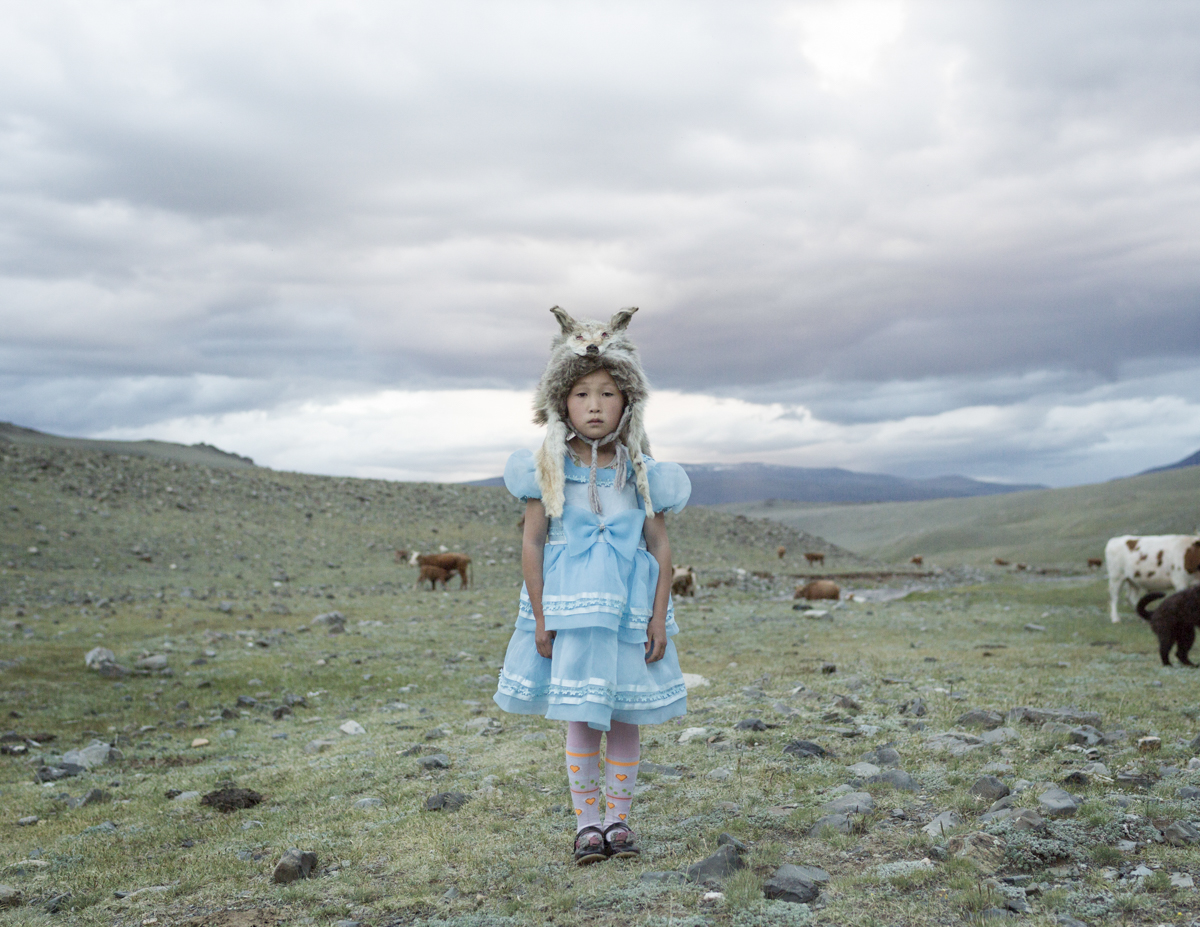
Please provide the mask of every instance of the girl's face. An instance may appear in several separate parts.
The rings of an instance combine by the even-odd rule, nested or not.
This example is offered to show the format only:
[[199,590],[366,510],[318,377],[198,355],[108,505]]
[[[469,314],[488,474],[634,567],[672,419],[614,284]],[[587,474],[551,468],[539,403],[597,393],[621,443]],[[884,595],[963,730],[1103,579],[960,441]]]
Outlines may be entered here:
[[567,408],[570,424],[577,434],[589,440],[594,440],[605,437],[618,427],[624,408],[624,398],[610,374],[603,368],[582,377],[574,383],[567,400]]

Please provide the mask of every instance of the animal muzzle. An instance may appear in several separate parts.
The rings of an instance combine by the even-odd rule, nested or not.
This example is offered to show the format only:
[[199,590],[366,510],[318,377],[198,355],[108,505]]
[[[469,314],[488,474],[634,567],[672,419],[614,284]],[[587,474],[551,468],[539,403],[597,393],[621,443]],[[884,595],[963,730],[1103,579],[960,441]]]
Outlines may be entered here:
[[592,344],[587,346],[586,351],[587,354],[592,356],[597,355],[600,353],[598,345]]

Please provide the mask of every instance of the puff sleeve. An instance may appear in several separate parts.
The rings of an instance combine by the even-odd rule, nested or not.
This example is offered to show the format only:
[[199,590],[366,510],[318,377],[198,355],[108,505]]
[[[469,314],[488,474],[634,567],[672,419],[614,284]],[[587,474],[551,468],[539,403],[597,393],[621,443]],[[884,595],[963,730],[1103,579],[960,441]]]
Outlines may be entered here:
[[674,463],[653,461],[648,459],[647,475],[653,509],[656,513],[665,511],[675,513],[682,511],[690,497],[691,489],[690,479],[682,467]]
[[521,449],[514,452],[507,461],[504,474],[504,482],[506,487],[511,494],[522,501],[541,498],[541,490],[536,479],[535,464],[532,451],[525,449]]

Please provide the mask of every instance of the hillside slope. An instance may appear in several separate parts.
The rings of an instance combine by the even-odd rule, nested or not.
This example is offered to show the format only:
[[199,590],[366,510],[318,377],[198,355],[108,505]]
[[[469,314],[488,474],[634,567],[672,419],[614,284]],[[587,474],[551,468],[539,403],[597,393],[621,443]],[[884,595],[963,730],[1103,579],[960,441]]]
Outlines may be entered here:
[[254,467],[254,460],[202,443],[190,446],[153,440],[135,441],[101,440],[58,436],[0,421],[0,447],[7,444],[32,448],[41,447],[77,450],[145,458],[224,469],[242,469]]
[[898,560],[920,555],[949,563],[988,564],[996,557],[1035,564],[1079,567],[1090,557],[1102,556],[1105,540],[1117,534],[1193,533],[1200,527],[1200,467],[1189,467],[1091,485],[966,499],[946,499],[918,502],[830,506],[777,503],[719,507],[722,511],[769,517],[800,530],[811,532],[862,554],[884,560]]

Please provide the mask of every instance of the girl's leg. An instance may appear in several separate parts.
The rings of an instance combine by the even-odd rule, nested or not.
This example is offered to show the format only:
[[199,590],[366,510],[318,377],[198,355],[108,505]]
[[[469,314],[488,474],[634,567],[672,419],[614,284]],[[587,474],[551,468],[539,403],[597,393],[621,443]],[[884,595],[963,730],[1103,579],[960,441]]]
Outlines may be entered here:
[[606,828],[615,823],[624,823],[628,815],[637,778],[640,758],[640,733],[637,725],[620,722],[613,720],[607,736],[605,759],[606,809],[604,824]]
[[600,787],[600,741],[602,732],[591,728],[584,722],[572,721],[568,723],[566,742],[566,762],[572,799],[577,820],[577,832],[587,826],[599,826],[601,822],[600,812],[602,795]]

